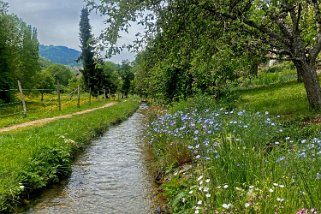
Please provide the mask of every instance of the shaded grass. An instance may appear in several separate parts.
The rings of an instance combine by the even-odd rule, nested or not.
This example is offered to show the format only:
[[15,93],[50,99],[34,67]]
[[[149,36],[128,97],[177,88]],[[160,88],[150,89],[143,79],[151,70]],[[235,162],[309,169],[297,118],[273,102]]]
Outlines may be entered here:
[[104,109],[82,115],[75,116],[69,119],[60,120],[40,127],[27,129],[22,131],[16,131],[4,134],[0,134],[0,167],[0,211],[11,210],[21,201],[22,196],[26,196],[34,190],[43,188],[50,183],[59,181],[61,177],[65,176],[69,174],[72,160],[77,151],[85,147],[91,139],[100,134],[111,125],[119,122],[127,118],[138,106],[138,102],[133,100],[121,102],[120,104]]

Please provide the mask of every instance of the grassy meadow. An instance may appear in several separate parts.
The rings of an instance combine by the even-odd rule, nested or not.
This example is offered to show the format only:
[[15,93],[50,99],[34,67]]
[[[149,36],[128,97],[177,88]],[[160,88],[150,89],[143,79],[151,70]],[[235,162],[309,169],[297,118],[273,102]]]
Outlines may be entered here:
[[36,190],[42,189],[51,183],[58,182],[62,177],[67,176],[70,172],[72,161],[77,151],[84,148],[90,141],[91,139],[100,134],[110,126],[125,119],[138,108],[139,102],[133,99],[123,101],[116,105],[105,109],[101,109],[87,114],[75,116],[69,119],[64,119],[47,124],[41,127],[30,128],[13,132],[0,134],[0,170],[0,212],[9,211],[14,210],[15,206],[20,203]]
[[315,121],[320,115],[316,112],[309,112],[303,84],[296,82],[295,70],[281,67],[272,72],[267,70],[260,73],[257,78],[233,88],[231,97],[226,101],[216,102],[208,97],[201,96],[175,104],[167,110],[151,109],[147,137],[150,147],[156,159],[155,163],[160,170],[156,173],[162,175],[162,185],[163,193],[168,200],[168,209],[173,213],[313,213],[321,213],[321,140],[320,125],[310,121]]
[[0,104],[0,127],[4,127],[16,124],[33,120],[38,119],[56,116],[75,112],[105,105],[107,103],[113,101],[110,99],[105,100],[102,96],[95,98],[91,97],[91,103],[89,103],[89,94],[82,94],[80,101],[80,108],[77,107],[77,95],[75,95],[71,98],[69,94],[61,94],[61,111],[58,110],[58,103],[56,94],[44,94],[44,99],[42,102],[40,94],[30,94],[25,96],[25,98],[27,109],[27,118],[23,114],[23,108],[20,99],[17,94],[16,102],[14,102],[11,104]]

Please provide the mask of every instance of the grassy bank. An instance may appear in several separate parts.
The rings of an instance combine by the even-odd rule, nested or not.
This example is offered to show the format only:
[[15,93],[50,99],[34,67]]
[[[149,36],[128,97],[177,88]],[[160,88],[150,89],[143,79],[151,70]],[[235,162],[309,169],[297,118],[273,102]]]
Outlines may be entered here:
[[[148,135],[149,144],[154,154],[159,170],[158,174],[161,179],[163,193],[168,200],[168,206],[172,213],[319,213],[321,209],[321,141],[320,126],[316,123],[305,123],[309,119],[320,115],[315,112],[310,112],[308,108],[304,89],[302,84],[293,82],[293,79],[282,79],[281,82],[273,83],[269,86],[259,84],[247,89],[243,88],[235,89],[234,93],[239,96],[233,104],[225,102],[218,103],[207,97],[200,97],[176,104],[160,114],[159,108],[155,113],[151,112]],[[234,105],[234,109],[229,108]]]
[[50,183],[57,182],[63,177],[69,174],[73,158],[77,151],[83,148],[89,143],[91,139],[100,134],[111,125],[119,122],[125,119],[138,108],[138,101],[128,100],[111,107],[86,114],[73,117],[69,119],[60,120],[46,125],[42,127],[32,128],[21,131],[12,132],[5,134],[0,134],[0,212],[13,210],[16,205],[20,203],[22,198],[27,196],[34,191],[43,188]]

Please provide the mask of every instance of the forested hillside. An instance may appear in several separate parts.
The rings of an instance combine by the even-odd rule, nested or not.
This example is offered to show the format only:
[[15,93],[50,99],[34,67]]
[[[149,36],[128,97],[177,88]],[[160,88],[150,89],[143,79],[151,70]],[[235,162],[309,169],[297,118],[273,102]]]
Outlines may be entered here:
[[47,59],[53,63],[60,64],[68,65],[72,66],[76,66],[79,64],[75,61],[79,58],[80,54],[80,52],[74,49],[69,48],[64,46],[44,45],[40,45],[39,47],[39,51],[40,55],[41,56]]

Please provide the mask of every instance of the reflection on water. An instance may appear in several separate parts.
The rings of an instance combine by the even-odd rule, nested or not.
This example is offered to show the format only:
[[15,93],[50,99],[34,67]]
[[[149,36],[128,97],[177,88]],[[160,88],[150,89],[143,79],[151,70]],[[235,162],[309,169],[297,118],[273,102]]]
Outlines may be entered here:
[[143,163],[141,140],[142,134],[142,124],[143,114],[136,113],[120,125],[113,127],[100,138],[94,141],[84,154],[76,161],[73,167],[71,176],[66,185],[56,186],[44,192],[36,204],[24,213],[53,213],[57,214],[64,213],[84,213],[129,214],[145,214],[152,213],[152,203],[148,193],[151,188],[150,181],[147,170]]

